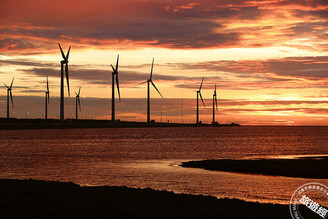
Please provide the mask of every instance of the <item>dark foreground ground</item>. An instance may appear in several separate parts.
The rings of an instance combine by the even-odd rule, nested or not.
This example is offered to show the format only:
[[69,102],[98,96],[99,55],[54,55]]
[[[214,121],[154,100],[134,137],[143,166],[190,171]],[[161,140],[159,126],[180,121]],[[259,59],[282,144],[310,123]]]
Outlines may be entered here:
[[304,157],[297,159],[269,159],[247,160],[234,160],[228,159],[195,161],[183,162],[181,166],[186,167],[201,168],[209,170],[235,172],[248,173],[281,176],[294,177],[307,178],[328,179],[328,173],[327,169],[328,165],[328,157]]
[[173,192],[157,191],[150,189],[135,189],[123,187],[84,187],[71,183],[50,182],[31,180],[16,180],[0,179],[0,218],[109,218],[216,218],[290,218],[288,206],[267,204],[252,203],[239,200],[229,199],[218,199],[213,197],[207,196],[179,194],[174,194]]

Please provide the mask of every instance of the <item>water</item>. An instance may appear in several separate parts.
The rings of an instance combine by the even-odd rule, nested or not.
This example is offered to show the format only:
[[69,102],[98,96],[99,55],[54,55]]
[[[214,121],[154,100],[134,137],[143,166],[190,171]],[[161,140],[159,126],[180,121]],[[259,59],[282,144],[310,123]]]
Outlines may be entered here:
[[178,166],[182,161],[223,158],[245,158],[300,155],[328,155],[328,127],[197,127],[193,128],[136,128],[100,129],[44,130],[20,130],[0,131],[0,178],[29,178],[45,180],[71,181],[81,185],[123,185],[131,187],[149,188],[185,193],[210,195],[222,198],[226,197],[258,202],[288,204],[293,192],[301,185],[308,182],[320,182],[328,185],[328,179],[309,179],[222,172],[180,167]]

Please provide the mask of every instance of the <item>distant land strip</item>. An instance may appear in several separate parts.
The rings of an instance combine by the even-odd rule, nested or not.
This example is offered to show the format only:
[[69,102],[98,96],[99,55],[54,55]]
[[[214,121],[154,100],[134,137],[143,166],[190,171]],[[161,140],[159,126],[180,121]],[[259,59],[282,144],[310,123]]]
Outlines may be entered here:
[[80,120],[70,119],[63,120],[55,119],[6,119],[2,118],[0,121],[0,130],[21,129],[54,129],[77,128],[126,128],[149,127],[205,127],[218,126],[216,127],[225,126],[238,126],[240,125],[235,123],[227,124],[221,124],[217,123],[213,125],[211,124],[199,124],[167,123],[153,122],[149,123],[145,122],[132,122],[124,121],[116,120],[118,121],[104,120],[86,120],[78,119]]
[[195,168],[202,168],[207,170],[222,171],[244,173],[259,174],[266,175],[281,176],[292,177],[307,178],[328,179],[328,173],[327,169],[328,165],[328,157],[323,156],[321,157],[303,157],[295,159],[266,159],[244,160],[223,159],[213,160],[209,160],[193,161],[183,162],[180,166],[184,167]]

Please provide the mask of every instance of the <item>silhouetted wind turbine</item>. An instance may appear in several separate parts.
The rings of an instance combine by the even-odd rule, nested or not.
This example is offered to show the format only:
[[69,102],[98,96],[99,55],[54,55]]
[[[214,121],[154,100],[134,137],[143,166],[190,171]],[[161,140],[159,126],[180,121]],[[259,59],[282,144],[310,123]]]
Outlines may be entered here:
[[205,108],[205,104],[204,102],[201,94],[201,90],[204,79],[204,78],[203,76],[202,81],[200,87],[198,91],[196,91],[197,93],[197,103],[196,118],[196,124],[199,124],[199,95],[201,99],[204,106]]
[[[12,108],[14,108],[12,93],[12,88],[14,80],[14,78],[13,78],[10,86],[8,86],[5,84],[3,85],[5,85],[7,89],[7,119],[9,119],[9,112],[10,114],[9,110],[9,106],[10,104],[9,102],[11,99]],[[10,100],[9,99],[10,96]]]
[[214,125],[216,123],[215,120],[215,108],[217,111],[218,107],[217,100],[216,85],[215,84],[215,88],[213,96],[213,119],[212,124]]
[[150,77],[149,79],[141,83],[141,84],[146,83],[147,83],[147,123],[150,123],[151,119],[150,121],[150,82],[162,98],[164,97],[162,95],[155,85],[152,80],[153,66],[154,62],[154,58],[153,57],[152,63]]
[[65,56],[63,51],[59,43],[58,43],[61,53],[63,59],[61,62],[61,78],[60,95],[60,119],[63,120],[64,120],[64,64],[65,66],[65,73],[67,82],[68,92],[69,97],[70,95],[69,82],[68,65],[68,60],[71,47],[72,46],[70,46],[66,55],[67,56]]
[[78,93],[75,92],[76,96],[76,121],[78,118],[78,107],[80,112],[81,110],[80,95],[81,88],[80,86]]
[[47,77],[47,89],[45,93],[45,119],[49,118],[48,117],[47,114],[48,116],[48,106],[46,105],[50,104],[50,96],[49,92],[50,94],[48,80],[48,75]]
[[112,121],[115,121],[115,80],[116,82],[116,83],[118,91],[119,100],[121,100],[120,95],[119,85],[118,74],[118,70],[119,54],[117,57],[116,67],[114,68],[112,64],[111,66],[113,70],[112,75]]

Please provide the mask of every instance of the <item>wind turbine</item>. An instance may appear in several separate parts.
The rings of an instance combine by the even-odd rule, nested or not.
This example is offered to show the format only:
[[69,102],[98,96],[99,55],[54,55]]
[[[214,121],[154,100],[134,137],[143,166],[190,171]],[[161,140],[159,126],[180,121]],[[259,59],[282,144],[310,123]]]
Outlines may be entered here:
[[117,59],[116,65],[115,69],[111,63],[112,70],[113,68],[112,77],[112,121],[115,121],[115,81],[116,79],[116,83],[118,91],[119,100],[121,100],[120,95],[119,85],[118,74],[118,68],[119,56],[118,54]]
[[196,118],[196,124],[199,124],[199,97],[200,97],[205,108],[205,104],[204,102],[201,94],[201,90],[204,79],[204,76],[202,79],[202,83],[201,81],[200,87],[198,91],[196,91],[197,93],[197,103]]
[[49,118],[48,117],[48,104],[50,104],[50,96],[49,92],[50,94],[48,80],[48,75],[47,77],[47,89],[45,93],[45,119]]
[[150,77],[149,79],[141,83],[141,84],[146,83],[147,83],[147,123],[150,123],[150,82],[162,98],[164,97],[162,95],[155,85],[152,80],[153,66],[154,62],[154,58],[153,57],[152,63]]
[[[9,112],[10,114],[9,110],[9,106],[10,104],[9,102],[11,99],[12,108],[14,108],[12,93],[12,87],[14,80],[14,78],[13,78],[10,86],[8,86],[5,84],[3,85],[5,85],[7,89],[7,119],[9,119]],[[10,96],[10,100],[9,99]]]
[[213,119],[212,124],[214,125],[216,123],[215,120],[215,108],[217,111],[218,107],[217,100],[216,85],[215,84],[215,88],[213,96]]
[[68,60],[71,47],[72,46],[70,46],[66,55],[67,56],[65,56],[63,51],[59,43],[58,43],[61,53],[63,59],[61,62],[61,78],[60,95],[60,119],[63,120],[64,120],[64,64],[65,66],[65,73],[67,82],[68,92],[69,97],[70,95],[69,82],[68,65]]
[[79,107],[79,111],[81,111],[80,96],[80,92],[81,88],[80,86],[78,93],[75,92],[76,96],[76,120],[78,120],[78,105]]

